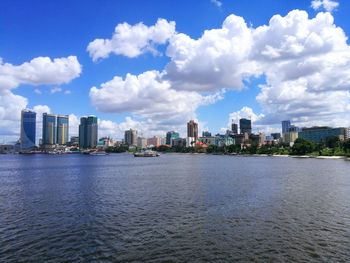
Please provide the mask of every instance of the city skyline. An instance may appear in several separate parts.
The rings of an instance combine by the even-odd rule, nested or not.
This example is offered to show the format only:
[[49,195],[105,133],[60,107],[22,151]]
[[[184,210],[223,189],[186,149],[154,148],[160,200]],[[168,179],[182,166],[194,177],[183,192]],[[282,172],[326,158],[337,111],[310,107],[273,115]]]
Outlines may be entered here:
[[[251,1],[262,10],[258,14],[247,9],[247,4],[222,1],[219,7],[209,0],[201,2],[183,3],[173,8],[166,8],[170,4],[153,1],[142,5],[138,3],[109,2],[99,7],[91,3],[82,6],[76,3],[43,3],[39,1],[33,4],[22,3],[23,11],[15,1],[2,1],[0,10],[6,10],[0,17],[0,24],[5,25],[2,35],[2,45],[0,69],[0,142],[15,141],[20,137],[21,109],[28,108],[37,113],[36,139],[42,138],[42,113],[60,112],[69,115],[69,135],[77,135],[80,118],[86,114],[99,115],[99,135],[122,139],[126,129],[136,129],[147,137],[164,134],[169,131],[178,131],[183,138],[186,133],[186,122],[192,118],[200,124],[198,134],[207,129],[214,134],[230,129],[232,120],[238,123],[239,118],[251,118],[254,132],[261,131],[268,133],[279,131],[281,120],[291,120],[296,126],[318,126],[350,127],[349,85],[350,49],[347,38],[350,33],[349,24],[346,15],[350,9],[349,1],[288,1],[284,3]],[[105,16],[97,22],[91,21],[86,17],[94,11]],[[134,10],[143,8],[156,10],[145,14]],[[202,18],[193,22],[193,10]],[[70,14],[81,9],[76,18]],[[339,4],[329,6],[325,2]],[[74,22],[75,27],[66,26]],[[66,10],[60,13],[55,10]]]

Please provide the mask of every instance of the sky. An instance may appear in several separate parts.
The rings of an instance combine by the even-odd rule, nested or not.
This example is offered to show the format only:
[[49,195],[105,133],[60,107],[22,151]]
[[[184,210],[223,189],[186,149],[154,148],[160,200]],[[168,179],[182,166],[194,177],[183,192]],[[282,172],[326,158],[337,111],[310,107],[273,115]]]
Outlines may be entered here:
[[81,1],[1,0],[0,5],[0,143],[17,140],[20,132],[20,112],[24,107],[37,111],[37,138],[41,137],[42,113],[47,112],[70,115],[70,135],[78,135],[79,117],[87,115],[96,115],[99,119],[99,135],[121,139],[126,129],[135,128],[144,136],[165,135],[165,131],[176,130],[185,136],[187,120],[194,119],[199,122],[200,131],[209,130],[214,134],[225,131],[232,121],[237,122],[241,117],[252,118],[254,132],[280,132],[281,121],[287,119],[300,127],[317,125],[340,126],[350,126],[350,48],[348,38],[350,31],[350,0],[252,0],[248,1],[228,0],[175,1],[169,0],[129,1],[113,0],[96,1],[88,0]]

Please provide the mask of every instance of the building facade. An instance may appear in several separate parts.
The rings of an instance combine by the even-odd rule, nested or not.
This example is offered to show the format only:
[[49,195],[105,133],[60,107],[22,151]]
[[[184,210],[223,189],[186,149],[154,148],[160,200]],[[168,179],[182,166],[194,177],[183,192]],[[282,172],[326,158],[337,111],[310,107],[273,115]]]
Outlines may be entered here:
[[285,120],[283,121],[282,122],[282,134],[285,133],[289,132],[290,126],[291,128],[291,124],[290,120]]
[[238,124],[234,123],[232,123],[231,126],[231,130],[233,134],[238,134]]
[[198,139],[198,122],[197,124],[194,120],[190,120],[187,124],[187,146],[194,146],[195,143]]
[[303,128],[301,132],[297,133],[299,134],[299,138],[310,141],[318,143],[323,142],[329,137],[337,137],[341,140],[344,140],[346,137],[346,128],[340,128],[320,127],[313,127],[311,128]]
[[52,114],[45,113],[43,114],[42,139],[42,145],[55,145],[57,141],[57,120],[56,115]]
[[96,148],[97,146],[98,132],[98,121],[97,117],[93,116],[89,116],[87,117],[81,117],[80,121],[79,130],[79,147],[83,149],[92,148]]
[[166,140],[165,144],[168,145],[172,145],[172,140],[177,139],[180,137],[178,132],[172,131],[170,131],[166,133]]
[[127,130],[126,129],[124,136],[124,140],[126,144],[130,146],[135,146],[136,148],[137,144],[137,130],[131,129]]
[[161,144],[161,138],[157,136],[153,136],[155,137],[149,138],[147,140],[147,146],[152,147],[159,147]]
[[20,149],[23,150],[31,149],[31,148],[35,147],[36,139],[36,113],[32,111],[25,109],[21,111],[21,120],[20,141]]
[[252,129],[251,120],[244,118],[243,118],[239,120],[240,126],[240,132],[241,134],[248,133],[250,135],[252,133]]
[[57,118],[57,144],[62,145],[66,145],[68,141],[69,135],[69,116],[67,115],[58,115]]
[[141,149],[145,149],[147,146],[147,139],[143,137],[138,137],[137,140],[137,147]]

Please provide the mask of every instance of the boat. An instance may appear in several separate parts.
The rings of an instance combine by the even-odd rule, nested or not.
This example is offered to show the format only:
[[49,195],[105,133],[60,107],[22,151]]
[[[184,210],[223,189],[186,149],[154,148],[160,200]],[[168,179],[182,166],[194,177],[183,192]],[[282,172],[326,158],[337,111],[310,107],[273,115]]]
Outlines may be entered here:
[[158,157],[159,155],[156,151],[148,150],[144,150],[146,151],[136,152],[134,153],[134,157]]
[[89,153],[90,155],[101,156],[102,156],[110,154],[104,151],[94,151]]

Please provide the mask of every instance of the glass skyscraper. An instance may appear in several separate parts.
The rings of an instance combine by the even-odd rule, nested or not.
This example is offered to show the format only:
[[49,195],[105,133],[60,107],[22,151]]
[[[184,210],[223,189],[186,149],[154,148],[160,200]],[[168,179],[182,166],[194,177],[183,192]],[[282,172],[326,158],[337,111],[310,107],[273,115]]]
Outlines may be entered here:
[[69,125],[69,116],[67,115],[58,115],[57,118],[57,144],[61,145],[65,145],[68,141]]
[[239,120],[240,128],[240,133],[242,134],[246,133],[250,134],[252,133],[252,129],[251,120],[249,119],[243,118]]
[[282,133],[286,133],[289,132],[290,127],[291,129],[291,124],[290,120],[284,120],[286,121],[282,121]]
[[52,145],[56,144],[57,138],[57,134],[56,132],[57,130],[56,115],[44,113],[43,116],[43,123],[42,140],[42,144],[45,145]]
[[80,121],[79,130],[79,147],[84,149],[89,148],[96,148],[97,144],[98,130],[98,124],[97,117],[93,116],[89,116],[87,117],[81,117]]
[[21,111],[21,122],[20,143],[20,148],[24,150],[26,149],[30,149],[34,147],[35,147],[36,135],[36,113],[32,111],[25,109]]

